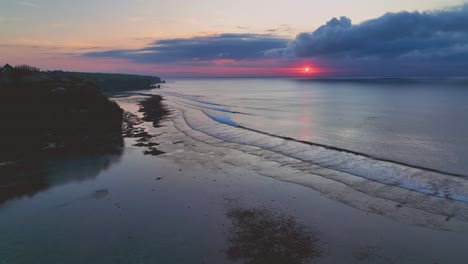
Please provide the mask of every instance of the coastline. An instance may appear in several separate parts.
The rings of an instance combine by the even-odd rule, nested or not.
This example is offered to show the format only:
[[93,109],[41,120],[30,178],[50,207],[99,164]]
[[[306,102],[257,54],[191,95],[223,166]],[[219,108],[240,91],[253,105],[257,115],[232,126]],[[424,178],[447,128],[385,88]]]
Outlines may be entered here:
[[6,125],[0,132],[0,169],[22,161],[30,162],[39,156],[69,153],[119,152],[122,146],[122,140],[121,129],[123,121],[123,113],[119,106],[107,98],[111,95],[131,90],[160,88],[154,84],[165,83],[160,77],[120,74],[90,73],[55,71],[41,71],[37,68],[26,65],[15,67],[5,66],[8,70],[0,71],[0,107],[1,121]]
[[[229,157],[227,161],[240,167],[248,167],[267,176],[283,181],[297,184],[317,190],[330,198],[344,203],[364,211],[380,214],[405,223],[445,230],[467,230],[468,204],[444,196],[438,197],[430,193],[418,192],[399,186],[398,182],[382,183],[371,178],[388,176],[385,170],[394,168],[394,164],[390,167],[386,164],[374,171],[374,175],[369,175],[370,179],[339,169],[327,166],[322,166],[310,158],[315,156],[319,162],[334,153],[324,152],[320,149],[308,148],[308,145],[302,146],[277,138],[270,139],[261,134],[250,131],[248,133],[213,119],[210,115],[205,114],[205,108],[199,108],[184,104],[182,98],[169,93],[162,92],[167,98],[166,103],[175,111],[172,119],[175,124],[175,130],[198,142],[203,143],[213,152],[218,148],[220,153],[238,152]],[[421,183],[435,184],[430,177],[425,177]],[[247,160],[265,161],[267,165],[257,165]],[[412,172],[411,168],[407,169],[396,167],[400,173]],[[419,175],[410,176],[407,183],[420,179]],[[349,163],[359,170],[365,168],[358,163]],[[354,158],[344,154],[339,160]],[[455,176],[452,181],[464,181]],[[366,161],[363,157],[356,162]],[[202,148],[198,151],[208,151]],[[443,193],[446,189],[439,189]]]
[[[400,256],[384,256],[389,251],[395,253],[395,247],[408,247],[412,243],[420,243],[417,247],[423,251],[428,244],[420,240],[421,237],[443,235],[455,240],[460,239],[468,230],[467,222],[439,211],[428,209],[444,200],[390,186],[383,188],[373,181],[366,184],[373,185],[384,196],[373,196],[357,191],[342,183],[325,179],[308,171],[299,172],[295,169],[285,167],[275,162],[248,154],[257,151],[253,148],[248,151],[236,149],[234,143],[222,142],[207,135],[193,130],[184,120],[188,117],[179,109],[174,108],[170,98],[166,98],[163,103],[171,113],[171,118],[153,127],[151,119],[146,121],[148,131],[159,132],[149,141],[156,142],[162,151],[166,152],[161,158],[175,162],[183,167],[178,171],[184,171],[190,168],[196,168],[207,176],[191,176],[195,178],[207,178],[215,183],[219,183],[221,174],[230,179],[219,192],[227,192],[231,195],[222,195],[224,200],[231,204],[242,204],[251,210],[266,208],[272,212],[288,212],[287,214],[300,215],[296,220],[324,214],[334,210],[333,214],[341,215],[336,219],[352,219],[358,215],[359,221],[353,220],[345,228],[355,228],[366,234],[361,228],[373,227],[375,232],[392,238],[381,242],[389,248],[376,248],[372,246],[365,246],[353,254],[357,263],[365,263],[371,259],[375,263],[389,263],[400,258],[399,263],[425,263],[421,262],[409,262]],[[267,191],[270,201],[253,207],[250,199],[257,200],[252,196],[264,196],[267,187],[261,185],[268,182],[272,183],[279,188],[292,188],[284,194],[289,200],[279,207],[276,203],[279,195],[278,191]],[[254,178],[254,186],[259,189],[248,194],[241,190],[226,191],[232,187],[232,178],[239,177],[236,183],[243,186],[251,184],[250,177]],[[308,229],[321,230],[321,234],[329,232],[339,225],[339,221],[330,226],[324,223],[331,220],[322,215],[321,224],[312,226],[306,225]],[[417,232],[409,241],[400,241],[398,246],[391,241],[406,236],[405,232]],[[335,259],[329,263],[335,263],[336,258],[324,253],[324,259]],[[448,204],[442,203],[442,207],[450,209],[453,203],[459,204],[453,201]],[[314,206],[309,209],[305,208],[314,200]],[[326,247],[321,248],[324,252],[333,250]],[[442,240],[447,242],[446,238],[439,238],[438,247]],[[355,240],[351,239],[350,243],[361,244]],[[356,245],[347,245],[352,248],[357,251]],[[303,191],[308,194],[298,198]],[[419,202],[423,208],[414,207]],[[290,209],[284,209],[290,207],[295,208],[293,214]],[[328,261],[323,259],[318,263],[328,263]],[[441,252],[451,251],[445,247]],[[207,187],[207,192],[212,193],[211,188]],[[436,242],[436,238],[427,243]],[[313,178],[306,178],[305,173]],[[283,178],[281,174],[290,176]],[[402,198],[393,200],[397,196]],[[120,104],[125,109],[125,104]]]
[[142,98],[138,104],[140,108],[138,111],[141,115],[127,111],[125,111],[123,115],[122,132],[124,138],[137,138],[136,142],[133,146],[144,148],[144,154],[155,156],[163,154],[165,153],[157,149],[158,143],[150,142],[153,139],[158,136],[153,134],[149,134],[144,127],[140,126],[145,122],[151,123],[154,128],[160,127],[159,125],[170,113],[162,103],[163,97],[156,95],[137,93],[127,93],[124,95],[119,95],[118,98],[121,99],[127,97],[138,96],[142,96]]
[[[136,93],[128,95],[141,107],[138,111],[141,122],[138,128],[140,138],[134,146],[149,147],[144,151],[145,155],[151,154],[156,155],[180,151],[181,146],[185,147],[190,146],[194,156],[204,152],[217,153],[220,161],[239,167],[248,168],[262,175],[284,182],[288,182],[310,188],[332,199],[362,211],[378,214],[406,224],[421,226],[432,229],[468,232],[468,217],[467,213],[468,204],[443,197],[439,197],[369,180],[341,172],[319,167],[290,157],[286,158],[277,153],[258,149],[257,147],[241,145],[220,139],[199,131],[187,123],[188,114],[169,98],[166,104],[162,104],[162,96],[155,94]],[[170,112],[171,120],[163,123],[170,123],[171,130],[166,128],[160,131],[161,123]],[[117,101],[125,109],[125,103]],[[259,155],[258,151],[265,152]]]
[[[0,256],[5,263],[108,263],[125,262],[176,263],[236,263],[245,261],[255,263],[437,263],[454,263],[468,256],[463,249],[467,242],[466,232],[462,232],[456,218],[446,222],[445,217],[418,212],[406,205],[399,208],[397,203],[363,195],[341,184],[315,176],[315,181],[298,184],[298,180],[307,178],[310,173],[299,173],[300,163],[292,169],[255,154],[258,148],[240,149],[234,144],[217,140],[191,129],[185,122],[183,111],[174,107],[170,97],[137,93],[113,98],[126,112],[128,121],[133,127],[124,140],[124,148],[117,160],[98,163],[86,163],[60,160],[48,162],[49,171],[44,187],[33,195],[10,198],[0,204],[0,232],[4,238],[0,242]],[[155,156],[145,154],[149,147],[156,147],[161,153]],[[427,217],[427,221],[414,221]],[[390,211],[399,215],[394,218]],[[274,227],[281,227],[281,233]]]

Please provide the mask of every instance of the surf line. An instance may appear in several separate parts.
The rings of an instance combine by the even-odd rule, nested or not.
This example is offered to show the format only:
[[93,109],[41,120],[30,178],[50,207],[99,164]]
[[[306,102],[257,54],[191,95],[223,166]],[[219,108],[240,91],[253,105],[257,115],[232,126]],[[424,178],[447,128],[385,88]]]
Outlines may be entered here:
[[468,175],[459,174],[425,167],[411,164],[390,159],[386,159],[377,157],[364,153],[334,146],[329,145],[325,144],[311,142],[307,141],[299,140],[289,137],[282,136],[250,128],[240,125],[234,126],[249,131],[269,136],[282,139],[284,140],[291,141],[308,145],[313,146],[321,147],[330,150],[352,154],[363,157],[368,158],[372,160],[391,163],[416,169],[452,176],[462,178],[468,178]]

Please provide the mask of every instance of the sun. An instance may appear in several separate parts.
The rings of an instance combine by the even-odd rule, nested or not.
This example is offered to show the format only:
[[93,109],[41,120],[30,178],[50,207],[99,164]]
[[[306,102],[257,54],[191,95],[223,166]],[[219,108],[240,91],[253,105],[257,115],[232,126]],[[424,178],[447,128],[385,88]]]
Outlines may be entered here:
[[296,66],[298,67],[296,68],[295,69],[295,73],[299,76],[307,77],[312,76],[319,72],[317,68],[309,63],[305,63],[301,65]]

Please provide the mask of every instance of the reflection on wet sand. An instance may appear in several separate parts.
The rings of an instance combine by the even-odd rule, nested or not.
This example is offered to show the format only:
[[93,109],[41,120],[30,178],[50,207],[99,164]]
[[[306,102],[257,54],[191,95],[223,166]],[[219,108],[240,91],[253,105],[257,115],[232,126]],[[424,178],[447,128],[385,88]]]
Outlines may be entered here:
[[277,213],[264,209],[248,209],[236,207],[229,209],[227,213],[228,218],[232,221],[232,225],[228,231],[227,236],[227,242],[228,246],[226,252],[228,258],[234,261],[243,261],[248,264],[265,264],[286,263],[291,264],[308,263],[313,262],[321,257],[322,252],[317,235],[310,231],[292,217],[288,215]]
[[[25,196],[32,196],[37,193],[58,185],[73,181],[77,181],[94,178],[101,172],[120,160],[124,145],[123,138],[138,138],[136,146],[144,147],[144,155],[158,155],[164,153],[156,148],[158,144],[150,141],[154,136],[150,134],[143,128],[136,127],[141,121],[137,116],[126,112],[123,116],[123,131],[116,134],[106,140],[100,140],[85,148],[82,146],[67,150],[59,150],[41,153],[30,159],[15,163],[0,163],[0,205],[11,199],[18,198]],[[143,121],[152,122],[154,127],[158,127],[160,122],[170,112],[161,105],[162,97],[154,95],[139,94],[146,98],[139,103],[140,110],[143,114]],[[133,96],[131,93],[125,96]]]
[[70,154],[62,156],[48,156],[43,159],[19,164],[15,164],[0,167],[0,205],[12,199],[19,198],[25,196],[32,196],[55,186],[74,181],[81,181],[91,179],[97,176],[101,172],[119,161],[122,153],[120,151],[109,154],[104,153],[84,154]]

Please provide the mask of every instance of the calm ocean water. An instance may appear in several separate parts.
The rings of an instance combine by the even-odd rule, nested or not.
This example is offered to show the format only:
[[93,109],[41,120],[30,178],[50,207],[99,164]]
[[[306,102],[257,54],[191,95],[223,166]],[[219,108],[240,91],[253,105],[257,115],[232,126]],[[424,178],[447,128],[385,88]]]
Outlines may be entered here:
[[[161,89],[142,92],[161,94],[172,113],[157,129],[150,123],[141,124],[154,138],[150,141],[166,154],[158,156],[145,155],[139,138],[125,138],[123,152],[106,155],[71,154],[50,157],[20,169],[18,173],[0,176],[0,263],[239,263],[259,252],[250,240],[232,240],[232,235],[259,228],[256,221],[243,222],[232,218],[232,209],[249,214],[260,209],[260,220],[277,222],[285,219],[300,229],[286,230],[293,240],[301,241],[294,235],[313,234],[315,246],[325,251],[312,263],[461,263],[467,259],[468,178],[452,174],[466,175],[468,142],[464,137],[468,131],[465,100],[468,94],[465,80],[326,80],[318,81],[287,79],[179,79],[170,82]],[[141,95],[114,98],[125,110],[138,114]],[[293,250],[297,244],[281,237],[273,248]],[[227,252],[240,249],[240,257],[232,259]],[[271,236],[278,237],[277,229],[273,227]],[[263,239],[269,248],[271,241]]]
[[182,95],[194,105],[212,113],[210,116],[223,123],[247,128],[279,136],[331,146],[377,158],[460,175],[468,175],[468,103],[468,79],[322,79],[318,80],[304,79],[258,78],[219,78],[201,79],[175,79],[170,81],[163,90],[168,93]]

